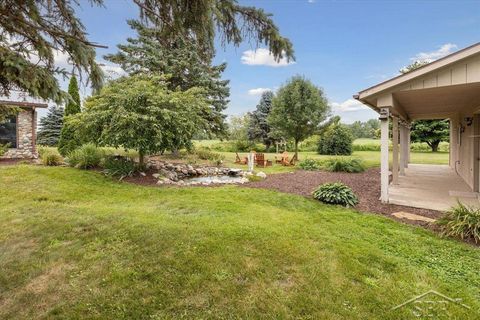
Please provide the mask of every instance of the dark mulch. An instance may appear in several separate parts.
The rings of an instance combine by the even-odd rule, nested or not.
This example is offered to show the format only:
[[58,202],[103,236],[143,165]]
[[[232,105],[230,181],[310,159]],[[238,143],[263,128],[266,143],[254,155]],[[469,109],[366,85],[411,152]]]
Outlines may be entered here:
[[158,173],[158,170],[147,170],[149,171],[145,172],[146,175],[144,176],[139,173],[135,173],[133,176],[124,178],[123,181],[130,183],[147,186],[157,186],[156,182],[157,183],[158,179],[154,178],[151,174]]
[[427,226],[428,223],[403,219],[397,219],[391,216],[392,213],[402,211],[437,219],[441,216],[441,212],[433,210],[422,209],[390,204],[382,204],[380,200],[380,173],[379,168],[371,168],[362,173],[325,172],[323,171],[306,171],[300,170],[289,173],[274,174],[270,175],[264,180],[247,184],[246,187],[271,189],[283,192],[295,194],[310,197],[311,194],[318,185],[329,182],[341,182],[349,186],[359,198],[359,204],[354,208],[360,211],[381,214],[411,224]]

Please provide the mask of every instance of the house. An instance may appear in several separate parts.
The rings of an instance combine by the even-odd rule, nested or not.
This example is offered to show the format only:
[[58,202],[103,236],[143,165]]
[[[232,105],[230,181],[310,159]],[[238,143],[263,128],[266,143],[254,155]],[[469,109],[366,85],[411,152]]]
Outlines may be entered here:
[[0,123],[0,144],[9,144],[11,148],[0,158],[17,159],[26,159],[37,158],[37,154],[35,142],[36,138],[37,115],[35,110],[38,108],[47,108],[48,105],[44,103],[0,100],[0,105],[8,107],[18,107],[21,111],[16,116],[12,116],[6,123]]
[[[480,187],[480,42],[408,73],[393,78],[361,91],[353,97],[379,113],[381,122],[381,202],[392,203],[439,210],[446,210],[458,200],[471,205],[479,205],[478,198]],[[450,119],[450,150],[448,166],[421,165],[410,165],[410,124],[417,119]],[[389,163],[389,138],[391,134],[393,145],[391,167]],[[392,125],[392,133],[389,128],[390,121]]]

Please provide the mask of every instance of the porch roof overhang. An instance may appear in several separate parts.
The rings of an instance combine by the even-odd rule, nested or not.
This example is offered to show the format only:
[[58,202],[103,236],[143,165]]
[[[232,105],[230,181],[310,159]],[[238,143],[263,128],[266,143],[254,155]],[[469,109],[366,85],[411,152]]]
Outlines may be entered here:
[[473,111],[480,107],[480,42],[407,73],[400,75],[359,92],[354,98],[367,105],[379,113],[381,108],[389,108],[392,114],[406,121],[421,119],[437,119],[448,118],[460,111]]
[[18,101],[0,100],[0,105],[11,107],[31,108],[47,108],[48,106],[48,104],[44,103],[32,102]]

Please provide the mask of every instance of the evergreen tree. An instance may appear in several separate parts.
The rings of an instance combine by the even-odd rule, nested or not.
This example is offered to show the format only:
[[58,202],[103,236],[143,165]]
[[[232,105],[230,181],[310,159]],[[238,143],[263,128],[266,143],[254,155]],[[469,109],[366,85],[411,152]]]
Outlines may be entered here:
[[75,75],[71,75],[73,76],[70,79],[68,89],[68,93],[70,96],[70,98],[65,108],[65,116],[69,116],[81,112],[81,105],[79,91],[78,83],[77,79]]
[[170,90],[180,89],[184,91],[194,87],[203,88],[205,97],[213,110],[204,116],[211,126],[210,132],[217,135],[224,135],[226,131],[225,116],[222,112],[227,108],[229,93],[228,80],[222,80],[221,76],[226,67],[225,63],[215,66],[211,64],[212,59],[204,57],[198,50],[199,43],[195,40],[178,39],[170,43],[158,42],[161,32],[158,28],[147,28],[138,21],[132,20],[127,22],[138,34],[137,38],[127,38],[127,44],[118,45],[119,53],[106,55],[105,59],[120,65],[125,71],[132,75],[143,73],[148,73],[156,75],[168,75],[167,84]]
[[56,105],[52,105],[48,110],[47,115],[40,120],[40,128],[37,135],[37,144],[41,145],[50,146],[56,146],[60,137],[61,129],[62,131],[64,113],[64,109]]
[[272,91],[268,91],[263,93],[259,103],[256,107],[257,109],[250,114],[250,118],[248,130],[248,136],[249,140],[259,140],[265,144],[267,151],[274,141],[274,140],[270,133],[271,129],[267,121],[268,116],[270,113],[272,105],[272,100],[274,96]]
[[75,133],[73,126],[69,123],[69,119],[75,115],[81,112],[81,108],[79,92],[78,83],[75,75],[72,75],[69,82],[68,91],[70,98],[66,106],[64,114],[64,121],[60,136],[58,143],[58,149],[60,153],[64,156],[66,156],[72,151],[82,145],[79,137]]

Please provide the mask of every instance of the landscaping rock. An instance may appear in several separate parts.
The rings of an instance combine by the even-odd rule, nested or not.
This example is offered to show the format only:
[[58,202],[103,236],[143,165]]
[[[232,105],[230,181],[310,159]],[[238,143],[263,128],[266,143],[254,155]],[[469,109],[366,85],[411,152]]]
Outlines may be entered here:
[[264,179],[268,176],[263,172],[258,172],[256,175],[256,176],[261,178]]

